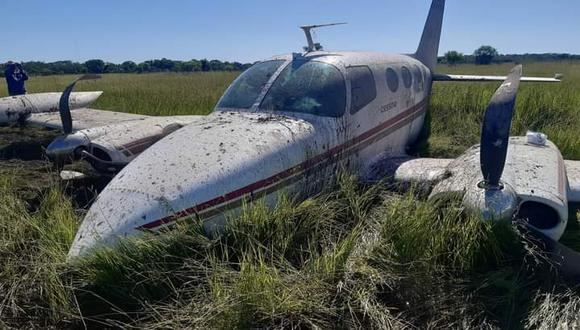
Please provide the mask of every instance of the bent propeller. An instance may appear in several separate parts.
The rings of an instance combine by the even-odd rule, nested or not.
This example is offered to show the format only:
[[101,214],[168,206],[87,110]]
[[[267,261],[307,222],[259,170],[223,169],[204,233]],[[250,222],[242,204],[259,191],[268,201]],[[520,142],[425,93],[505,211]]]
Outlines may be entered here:
[[70,95],[74,88],[77,82],[83,80],[87,80],[100,79],[101,77],[100,75],[92,74],[86,74],[79,77],[72,82],[67,86],[63,92],[59,101],[59,111],[61,119],[63,126],[63,133],[66,135],[72,133],[72,119],[69,102]]
[[500,186],[500,179],[504,169],[509,141],[509,136],[516,98],[522,72],[522,66],[518,65],[512,69],[507,78],[493,96],[485,112],[482,130],[481,141],[480,160],[481,170],[485,182],[486,188],[494,189]]
[[46,155],[58,164],[62,163],[69,157],[74,157],[75,151],[82,146],[86,146],[89,142],[85,135],[81,135],[71,134],[73,131],[72,117],[70,107],[70,96],[77,82],[83,80],[99,79],[102,76],[93,74],[86,74],[79,77],[66,87],[61,96],[59,102],[59,112],[62,123],[64,134],[58,137],[52,142],[48,146],[46,150]]

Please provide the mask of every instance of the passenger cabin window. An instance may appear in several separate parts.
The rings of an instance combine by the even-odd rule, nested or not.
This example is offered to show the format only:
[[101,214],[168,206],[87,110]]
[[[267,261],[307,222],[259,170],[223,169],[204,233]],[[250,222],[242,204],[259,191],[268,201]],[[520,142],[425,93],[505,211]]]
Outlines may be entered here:
[[332,117],[340,117],[344,114],[346,106],[346,88],[344,77],[336,67],[330,64],[315,61],[295,60],[286,67],[276,79],[270,88],[260,106],[260,109],[271,111],[282,111],[306,113],[319,116]]
[[397,73],[394,69],[390,68],[386,68],[386,76],[387,86],[391,92],[395,93],[398,89],[399,85],[399,77]]
[[414,83],[414,90],[417,92],[423,91],[423,75],[421,69],[417,66],[416,65],[413,67]]
[[365,66],[356,66],[347,68],[347,72],[351,85],[351,114],[353,114],[360,110],[376,98],[377,94],[374,78],[369,67]]
[[283,60],[276,60],[272,61],[261,62],[254,65],[239,76],[228,89],[217,104],[217,108],[235,108],[248,109],[255,103],[263,88],[273,75],[284,62]]
[[403,83],[406,89],[411,88],[412,82],[412,76],[410,70],[405,66],[403,66],[401,70],[403,82]]

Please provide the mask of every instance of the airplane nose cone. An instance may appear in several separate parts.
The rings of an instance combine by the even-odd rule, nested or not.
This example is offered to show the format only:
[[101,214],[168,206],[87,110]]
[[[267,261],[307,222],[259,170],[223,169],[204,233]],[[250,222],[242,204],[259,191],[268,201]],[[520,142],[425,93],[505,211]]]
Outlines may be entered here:
[[[71,258],[81,255],[93,247],[100,245],[110,245],[120,238],[135,235],[138,231],[137,227],[144,222],[160,217],[163,209],[163,201],[160,199],[143,192],[129,189],[110,189],[105,193],[101,194],[97,199],[87,214],[76,235],[72,245],[69,251],[68,257]],[[117,221],[122,218],[124,221]]]
[[[245,200],[259,197],[265,199],[267,203],[275,203],[275,197],[279,190],[301,187],[302,173],[308,170],[322,177],[321,170],[314,171],[314,165],[324,162],[321,157],[305,162],[320,152],[329,149],[328,140],[321,137],[311,124],[306,121],[268,115],[218,113],[191,124],[169,135],[146,150],[122,170],[101,193],[87,214],[71,248],[69,257],[80,255],[99,245],[113,246],[118,238],[135,235],[144,231],[161,231],[179,222],[194,218],[202,219],[205,230],[210,233],[224,224],[225,217],[239,212]],[[321,132],[334,132],[336,128],[324,126]],[[315,144],[316,139],[328,142]]]

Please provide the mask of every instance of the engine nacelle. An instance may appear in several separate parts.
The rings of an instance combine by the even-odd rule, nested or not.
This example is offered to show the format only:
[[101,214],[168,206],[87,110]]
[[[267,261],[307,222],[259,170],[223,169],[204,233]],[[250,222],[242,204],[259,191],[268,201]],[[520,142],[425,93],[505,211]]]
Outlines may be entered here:
[[[563,159],[557,147],[550,140],[543,146],[531,144],[523,137],[510,137],[509,145],[505,167],[501,181],[515,192],[518,202],[516,218],[527,219],[529,223],[549,237],[558,240],[562,235],[567,225],[568,213],[567,188],[567,177]],[[480,151],[479,146],[474,146],[448,165],[444,179],[437,183],[430,194],[430,198],[438,198],[451,193],[455,193],[464,196],[469,192],[479,189],[478,184],[483,180],[480,168]]]
[[193,121],[201,116],[175,116],[171,117],[152,117],[139,120],[104,126],[83,130],[76,133],[77,134],[81,133],[89,137],[90,142],[90,146],[85,154],[85,158],[99,171],[112,174],[117,172],[146,149],[159,140]]

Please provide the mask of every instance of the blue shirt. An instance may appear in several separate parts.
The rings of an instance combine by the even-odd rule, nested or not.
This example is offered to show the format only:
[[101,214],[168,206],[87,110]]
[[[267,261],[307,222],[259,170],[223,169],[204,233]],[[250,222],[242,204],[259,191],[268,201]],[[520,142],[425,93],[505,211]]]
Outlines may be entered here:
[[26,94],[25,81],[28,80],[28,76],[26,72],[21,69],[16,72],[15,68],[9,68],[4,71],[8,88],[8,92],[10,96]]

